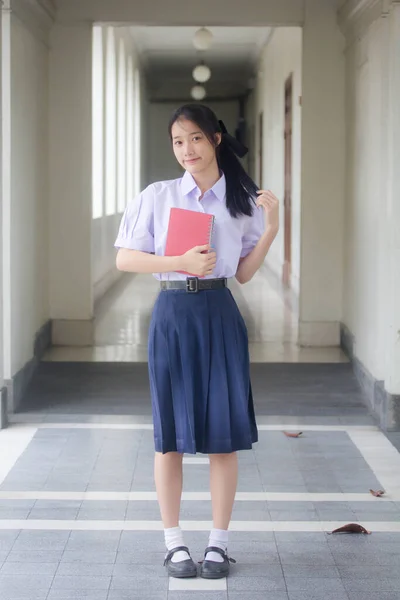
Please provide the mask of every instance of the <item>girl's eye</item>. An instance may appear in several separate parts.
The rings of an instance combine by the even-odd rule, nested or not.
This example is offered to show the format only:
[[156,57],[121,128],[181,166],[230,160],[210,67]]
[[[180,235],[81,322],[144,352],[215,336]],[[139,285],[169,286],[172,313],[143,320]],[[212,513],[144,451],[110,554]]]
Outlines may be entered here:
[[201,136],[195,136],[193,139],[196,141],[200,140],[201,138]]

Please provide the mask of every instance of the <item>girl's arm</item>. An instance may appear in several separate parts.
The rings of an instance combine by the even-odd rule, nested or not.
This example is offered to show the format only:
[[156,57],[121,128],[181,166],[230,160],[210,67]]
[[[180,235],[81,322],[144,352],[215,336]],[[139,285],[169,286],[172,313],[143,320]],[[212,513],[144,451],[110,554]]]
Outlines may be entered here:
[[277,234],[278,230],[279,229],[268,226],[265,232],[259,240],[257,244],[249,254],[245,257],[240,259],[238,268],[235,276],[239,283],[244,284],[251,280],[254,275],[262,265],[270,247]]
[[140,273],[159,273],[172,272],[181,270],[182,257],[173,257],[159,256],[142,251],[120,248],[117,253],[116,262],[117,269],[121,271]]
[[254,275],[262,265],[272,243],[276,236],[279,229],[279,202],[275,195],[269,191],[260,190],[257,202],[257,206],[262,206],[266,214],[267,223],[266,228],[255,246],[248,255],[240,259],[236,275],[236,279],[242,284],[246,283],[251,280]]
[[[209,245],[197,246],[180,256],[171,257],[167,256],[160,256],[142,251],[120,248],[117,253],[116,262],[117,269],[123,271],[139,273],[160,273],[182,271],[192,273],[199,276],[210,275],[215,267],[216,261],[216,256],[214,251],[210,251]],[[208,249],[208,253],[202,253]]]

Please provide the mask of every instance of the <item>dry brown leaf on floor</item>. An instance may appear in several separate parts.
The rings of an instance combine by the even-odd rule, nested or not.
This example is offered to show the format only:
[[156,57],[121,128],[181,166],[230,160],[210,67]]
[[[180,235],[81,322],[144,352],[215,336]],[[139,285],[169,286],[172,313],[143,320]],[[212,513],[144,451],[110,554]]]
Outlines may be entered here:
[[373,491],[375,490],[370,489],[370,493],[374,496],[377,497],[381,497],[384,493],[385,495],[385,491],[383,490]]
[[362,525],[354,523],[351,523],[338,528],[331,532],[332,534],[337,533],[350,533],[367,534],[371,534],[371,532],[366,530]]
[[303,432],[300,432],[296,433],[284,431],[283,433],[288,437],[290,437],[297,438],[301,436]]

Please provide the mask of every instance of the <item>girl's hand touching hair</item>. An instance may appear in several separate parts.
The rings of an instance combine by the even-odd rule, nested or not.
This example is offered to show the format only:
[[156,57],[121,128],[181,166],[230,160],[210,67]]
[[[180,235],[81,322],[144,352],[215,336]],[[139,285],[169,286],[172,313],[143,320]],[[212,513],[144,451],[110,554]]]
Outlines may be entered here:
[[277,232],[279,228],[279,201],[277,197],[269,190],[258,190],[258,198],[256,202],[257,206],[262,206],[265,212],[267,220],[267,226],[268,228]]

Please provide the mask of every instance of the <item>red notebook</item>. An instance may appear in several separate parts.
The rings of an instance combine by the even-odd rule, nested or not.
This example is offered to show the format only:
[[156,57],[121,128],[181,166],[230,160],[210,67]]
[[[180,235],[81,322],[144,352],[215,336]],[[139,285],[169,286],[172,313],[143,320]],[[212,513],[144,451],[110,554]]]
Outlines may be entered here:
[[[213,215],[185,209],[175,208],[171,208],[168,229],[165,253],[165,256],[181,256],[194,247],[211,244],[211,241],[215,217]],[[190,275],[192,274],[183,271],[178,272]]]

